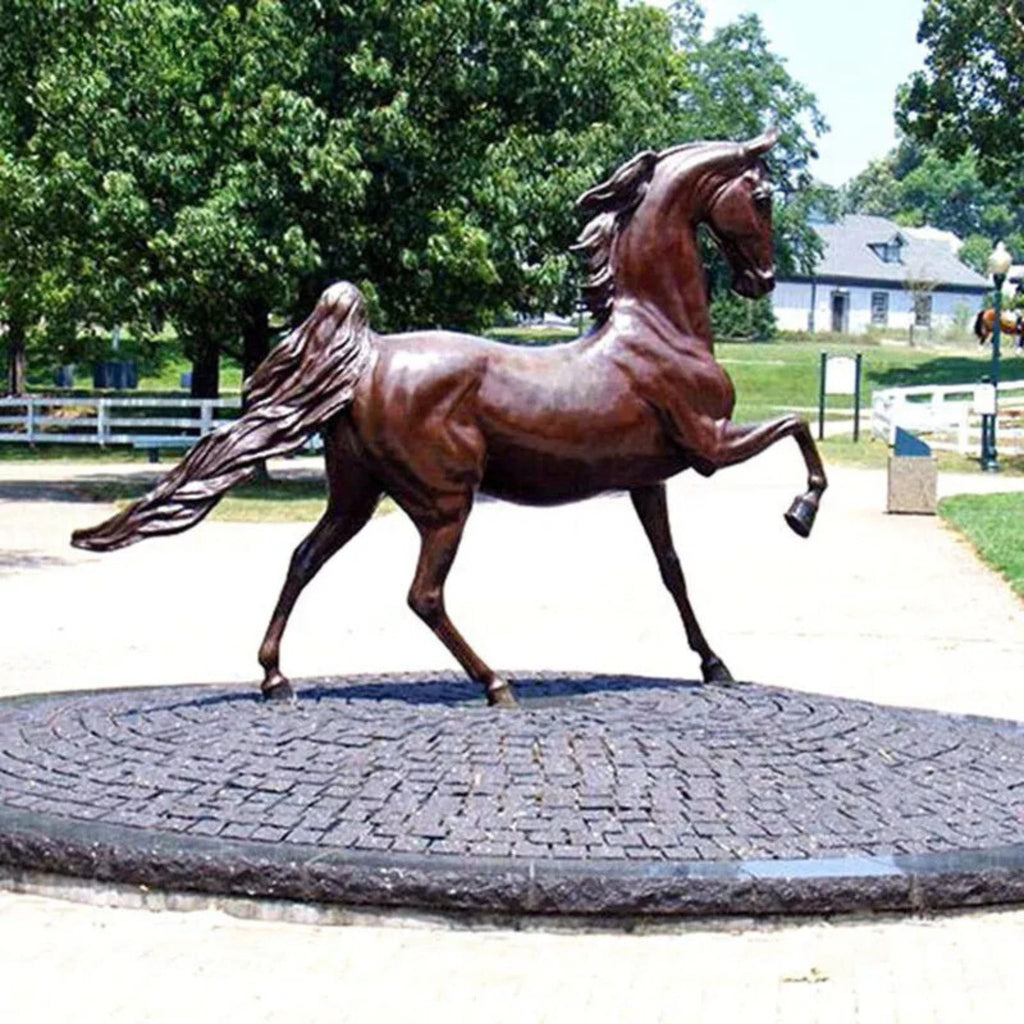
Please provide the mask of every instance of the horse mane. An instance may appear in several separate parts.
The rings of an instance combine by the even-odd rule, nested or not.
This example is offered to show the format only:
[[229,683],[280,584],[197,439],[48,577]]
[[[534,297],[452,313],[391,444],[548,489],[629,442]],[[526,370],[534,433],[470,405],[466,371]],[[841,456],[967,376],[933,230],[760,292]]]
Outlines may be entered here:
[[614,298],[614,268],[611,260],[614,240],[629,223],[634,213],[645,197],[656,166],[663,158],[688,150],[707,149],[711,147],[736,148],[734,143],[711,143],[698,141],[678,145],[659,152],[644,150],[619,167],[610,178],[587,191],[577,200],[576,209],[591,215],[570,251],[582,254],[586,261],[587,277],[580,289],[582,298],[598,326],[605,324],[611,315]]
[[570,251],[581,253],[586,260],[587,277],[581,288],[581,297],[599,326],[607,321],[611,313],[614,295],[614,272],[611,263],[612,246],[616,236],[627,224],[645,196],[660,154],[647,150],[638,154],[624,164],[607,180],[585,192],[576,203],[577,209],[592,215]]

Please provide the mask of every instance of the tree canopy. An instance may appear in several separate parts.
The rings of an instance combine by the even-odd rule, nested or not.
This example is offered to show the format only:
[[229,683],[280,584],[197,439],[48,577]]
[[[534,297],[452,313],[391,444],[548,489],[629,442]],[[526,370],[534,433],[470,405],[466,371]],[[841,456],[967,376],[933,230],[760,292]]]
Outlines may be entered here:
[[775,122],[783,134],[773,158],[783,200],[777,218],[781,267],[807,265],[817,244],[805,221],[814,193],[807,170],[815,136],[826,129],[812,97],[771,52],[758,19],[748,15],[706,37],[701,8],[692,0],[677,2],[670,11],[607,0],[322,0],[0,0],[0,311],[12,367],[34,352],[43,366],[88,356],[115,323],[143,338],[170,324],[194,366],[194,393],[216,393],[218,354],[237,354],[248,372],[266,354],[274,328],[302,314],[327,280],[348,277],[366,291],[381,330],[438,325],[474,329],[516,311],[568,310],[575,298],[577,270],[567,250],[579,227],[571,202],[635,150],[704,137],[749,137]]
[[897,99],[897,123],[912,139],[935,148],[944,158],[955,159],[970,150],[975,153],[980,177],[987,185],[997,186],[1018,206],[1024,198],[1024,182],[1021,178],[1016,150],[1024,128],[1024,77],[1019,73],[1024,55],[1024,13],[1018,0],[927,0],[919,27],[918,39],[927,49],[924,69],[914,74]]

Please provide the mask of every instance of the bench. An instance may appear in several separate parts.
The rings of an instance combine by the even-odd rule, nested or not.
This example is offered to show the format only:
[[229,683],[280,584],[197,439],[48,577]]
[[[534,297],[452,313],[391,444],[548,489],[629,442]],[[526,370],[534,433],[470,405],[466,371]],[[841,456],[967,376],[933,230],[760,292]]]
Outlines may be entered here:
[[133,448],[137,450],[144,450],[148,452],[148,462],[153,463],[159,463],[161,450],[188,451],[199,438],[190,436],[172,437],[164,437],[137,437],[132,439],[131,443]]

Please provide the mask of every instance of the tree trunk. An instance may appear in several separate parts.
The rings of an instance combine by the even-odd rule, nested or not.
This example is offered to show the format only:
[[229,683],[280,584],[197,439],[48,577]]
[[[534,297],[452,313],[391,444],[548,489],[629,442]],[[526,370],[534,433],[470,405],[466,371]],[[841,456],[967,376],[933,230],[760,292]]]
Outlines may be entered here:
[[219,363],[220,353],[218,343],[205,332],[197,337],[194,357],[192,361],[192,373],[190,394],[194,398],[219,398]]
[[243,339],[243,378],[247,380],[269,353],[270,342],[269,311],[263,300],[255,300],[247,305],[242,325]]
[[7,358],[6,391],[12,396],[22,396],[26,389],[26,372],[27,368],[26,349],[26,333],[25,324],[22,319],[15,317],[8,322],[7,341]]
[[[243,319],[243,382],[248,379],[269,353],[270,344],[269,311],[263,300],[256,299],[247,305]],[[253,482],[262,484],[269,482],[270,478],[265,459],[254,464]],[[245,406],[243,397],[243,411]]]

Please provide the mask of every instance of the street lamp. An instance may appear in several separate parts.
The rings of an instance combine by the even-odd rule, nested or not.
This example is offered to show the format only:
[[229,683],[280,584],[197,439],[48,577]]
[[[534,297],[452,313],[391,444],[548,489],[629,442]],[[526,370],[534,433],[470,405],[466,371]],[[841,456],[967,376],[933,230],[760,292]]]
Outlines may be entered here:
[[988,258],[988,270],[993,279],[995,287],[992,344],[991,399],[990,410],[982,416],[982,465],[986,471],[998,471],[998,464],[996,444],[996,426],[998,414],[998,388],[1000,372],[1001,310],[1002,288],[1007,274],[1012,264],[1011,256],[1001,240]]

